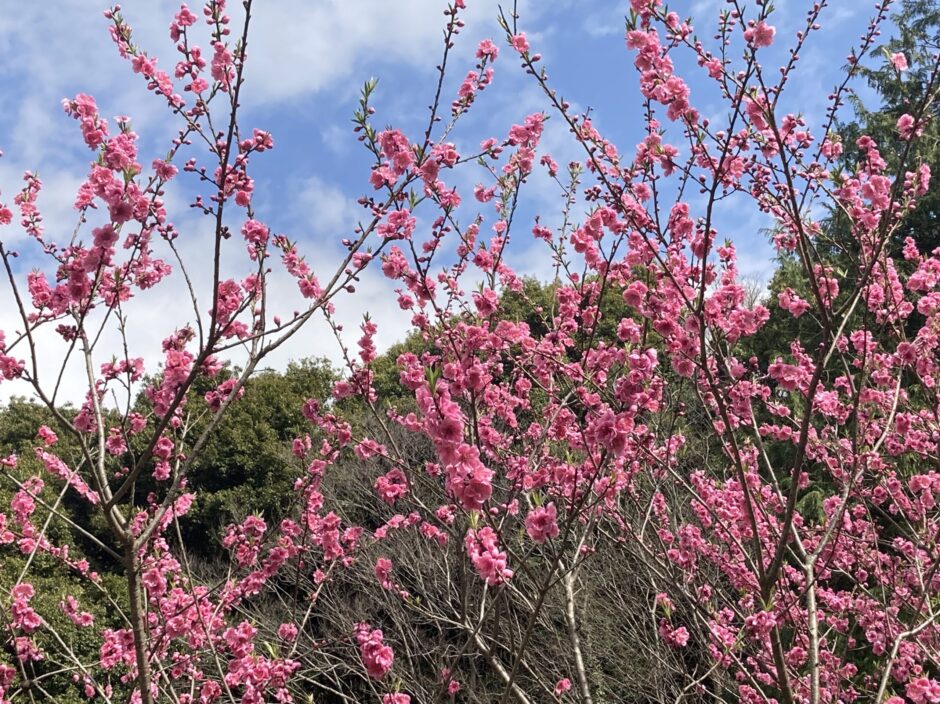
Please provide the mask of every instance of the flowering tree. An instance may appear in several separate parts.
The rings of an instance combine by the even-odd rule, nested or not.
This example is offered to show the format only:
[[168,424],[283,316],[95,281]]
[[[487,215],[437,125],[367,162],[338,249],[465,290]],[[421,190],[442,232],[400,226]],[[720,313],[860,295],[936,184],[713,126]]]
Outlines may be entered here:
[[[235,34],[222,0],[209,0],[200,17],[183,6],[169,29],[179,55],[174,79],[135,43],[118,7],[107,13],[116,47],[181,125],[168,153],[144,169],[129,122],[108,126],[89,95],[65,101],[95,158],[75,202],[80,224],[66,243],[43,232],[35,175],[14,198],[21,223],[56,273],[20,275],[15,252],[0,248],[22,327],[0,338],[0,373],[29,382],[56,422],[36,429],[36,465],[11,455],[2,461],[15,490],[0,521],[0,542],[26,559],[3,604],[8,664],[0,664],[0,698],[49,697],[48,683],[71,678],[82,695],[107,701],[383,701],[553,701],[940,702],[940,546],[937,374],[940,257],[908,240],[900,252],[889,246],[905,215],[929,189],[930,170],[912,161],[940,88],[940,57],[935,55],[922,96],[896,122],[901,148],[893,171],[870,137],[861,137],[849,162],[832,130],[848,87],[888,13],[884,0],[833,95],[824,125],[813,127],[781,106],[805,45],[817,33],[826,2],[811,4],[786,66],[770,73],[759,60],[776,38],[769,3],[747,11],[735,0],[719,16],[714,50],[657,0],[631,0],[626,39],[639,75],[647,136],[626,154],[557,94],[513,12],[501,16],[504,44],[484,41],[447,112],[445,75],[462,27],[463,0],[448,5],[438,83],[424,134],[374,128],[368,83],[355,119],[358,137],[374,159],[363,224],[350,228],[346,258],[334,272],[314,272],[288,238],[273,234],[253,210],[250,162],[273,145],[272,136],[237,119],[253,2]],[[329,399],[310,399],[302,408],[311,428],[291,445],[297,468],[294,502],[285,515],[251,516],[226,528],[223,565],[193,564],[178,536],[193,497],[187,486],[192,465],[263,359],[319,314],[335,330],[348,368]],[[780,308],[813,324],[814,344],[791,339],[788,355],[762,363],[750,350],[770,315],[739,279],[734,245],[720,242],[715,217],[726,202],[752,204],[774,221],[774,246],[795,259],[806,288],[779,293]],[[403,402],[390,407],[377,391],[376,321],[365,317],[356,346],[346,346],[331,304],[373,262],[396,284],[399,305],[412,313],[412,347],[395,360]],[[544,92],[546,112],[529,115],[470,154],[459,154],[453,134],[509,53]],[[124,331],[139,292],[179,276],[192,301],[191,324],[166,333],[161,369],[148,370]],[[184,176],[192,181],[192,205],[211,223],[210,264],[185,261],[163,199],[166,182]],[[505,261],[521,227],[550,252],[557,276],[543,305]],[[53,328],[62,345],[62,374],[75,357],[88,381],[82,408],[64,411],[56,401],[59,380],[37,364],[37,336]],[[73,594],[63,595],[58,614],[40,612],[32,574],[40,563],[68,571],[109,609],[97,616]],[[527,179],[538,167],[556,180],[561,204],[558,228],[518,222]],[[703,118],[675,65],[690,55],[724,100],[721,120]],[[584,158],[562,170],[540,144],[547,117],[564,122]],[[268,293],[274,275],[293,277],[309,307],[286,316]],[[656,682],[623,682],[616,661],[627,653],[647,663]],[[836,253],[827,245],[828,211],[849,224],[851,247]],[[484,180],[465,203],[455,184],[457,170],[483,167]],[[82,520],[60,510],[66,496],[83,500]],[[537,327],[512,315],[512,300],[528,305]],[[100,349],[105,329],[118,331],[122,349]],[[355,481],[334,481],[335,468],[352,463]],[[78,647],[72,631],[93,632],[92,647]],[[70,522],[71,543],[52,535],[59,522]],[[222,273],[240,251],[241,279]],[[196,43],[207,26],[212,59]],[[123,583],[101,577],[99,564],[122,575]],[[238,360],[238,374],[223,374],[223,359]],[[900,74],[907,57],[889,57]]]

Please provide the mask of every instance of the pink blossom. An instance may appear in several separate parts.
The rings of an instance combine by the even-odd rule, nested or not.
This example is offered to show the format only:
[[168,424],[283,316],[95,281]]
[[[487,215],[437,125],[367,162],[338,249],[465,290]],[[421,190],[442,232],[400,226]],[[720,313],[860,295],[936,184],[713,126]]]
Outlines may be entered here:
[[356,639],[360,646],[360,652],[363,663],[369,676],[377,680],[382,679],[388,674],[394,661],[394,652],[391,647],[384,644],[383,634],[381,630],[371,628],[368,624],[361,623],[356,626]]
[[407,495],[409,487],[407,478],[403,471],[397,467],[390,470],[384,475],[378,477],[375,482],[375,488],[381,499],[390,505],[394,505],[397,500],[403,496]]
[[294,641],[296,638],[298,633],[298,629],[296,625],[292,623],[282,623],[278,628],[278,636],[283,640],[289,642]]
[[778,294],[778,302],[780,307],[790,312],[797,319],[810,308],[810,304],[795,293],[792,289],[788,287],[783,291]]
[[465,546],[467,553],[479,575],[491,586],[495,586],[508,580],[513,576],[513,571],[507,568],[507,554],[500,549],[497,536],[494,530],[487,526],[477,531],[469,530],[465,538]]
[[379,558],[376,563],[374,571],[376,577],[383,589],[389,590],[394,589],[394,584],[391,580],[390,576],[393,565],[391,561],[387,558]]
[[493,472],[480,461],[478,449],[474,446],[462,444],[456,448],[454,460],[446,466],[445,471],[448,481],[449,490],[461,503],[468,510],[480,510],[492,494],[492,486]]
[[42,627],[42,620],[38,613],[30,606],[30,601],[36,593],[30,583],[22,583],[13,587],[10,592],[12,601],[10,608],[12,627],[25,633],[30,633]]
[[86,628],[94,623],[96,617],[87,611],[83,611],[79,608],[78,599],[71,595],[67,595],[64,601],[59,601],[59,607],[62,611],[74,624],[80,628]]
[[755,48],[766,47],[772,44],[776,31],[774,27],[768,24],[763,20],[761,20],[744,31],[744,36],[746,41]]
[[904,114],[897,120],[897,129],[899,134],[904,141],[909,141],[923,134],[923,125],[917,123],[914,117],[909,114]]
[[920,677],[908,683],[905,689],[905,693],[910,700],[915,704],[936,704],[940,703],[940,682],[926,677]]
[[683,626],[674,629],[671,624],[665,620],[661,620],[659,628],[659,632],[665,642],[671,646],[677,648],[685,647],[688,643],[690,635],[687,629]]
[[485,58],[492,62],[496,60],[499,50],[495,43],[489,39],[483,39],[478,45],[476,52],[476,56],[479,60]]
[[411,704],[411,698],[409,695],[402,693],[389,693],[382,696],[382,704]]
[[56,434],[52,429],[45,425],[42,425],[37,432],[37,434],[43,442],[46,447],[49,447],[55,444],[59,440]]
[[511,44],[521,55],[529,51],[529,44],[524,32],[514,35],[511,39]]
[[534,509],[526,516],[525,523],[527,533],[532,540],[537,543],[543,543],[547,540],[555,538],[559,535],[559,528],[557,522],[557,517],[556,508],[553,501],[548,504]]

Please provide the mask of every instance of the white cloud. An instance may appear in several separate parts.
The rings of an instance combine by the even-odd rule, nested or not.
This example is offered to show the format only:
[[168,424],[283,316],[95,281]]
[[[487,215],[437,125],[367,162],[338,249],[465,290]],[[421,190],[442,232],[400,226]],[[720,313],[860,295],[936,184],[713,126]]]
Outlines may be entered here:
[[[388,70],[412,72],[431,70],[440,58],[443,47],[442,32],[445,22],[443,0],[410,0],[406,3],[383,0],[325,0],[318,2],[283,0],[279,2],[256,4],[251,30],[249,74],[253,81],[252,95],[255,100],[283,100],[305,95],[342,84],[352,77],[357,77],[347,87],[356,91],[370,72],[377,73],[380,66],[393,67]],[[466,54],[484,34],[499,34],[495,20],[499,4],[494,0],[479,0],[472,3],[460,15],[468,24],[458,40],[459,50]]]
[[624,35],[625,29],[626,3],[615,3],[609,6],[603,6],[592,12],[586,13],[583,23],[585,30],[590,36],[604,38]]
[[289,219],[295,230],[295,235],[309,238],[313,235],[317,235],[329,242],[336,242],[343,237],[350,237],[358,219],[362,218],[364,211],[338,187],[318,176],[314,175],[300,181],[294,186]]

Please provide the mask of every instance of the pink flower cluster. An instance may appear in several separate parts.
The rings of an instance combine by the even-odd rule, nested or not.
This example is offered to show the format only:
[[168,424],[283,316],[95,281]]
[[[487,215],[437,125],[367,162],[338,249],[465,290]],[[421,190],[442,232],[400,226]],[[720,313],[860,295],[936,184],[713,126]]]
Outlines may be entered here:
[[373,629],[367,624],[361,623],[356,626],[355,636],[360,648],[360,654],[368,675],[372,678],[378,680],[383,679],[391,669],[394,661],[394,652],[392,648],[384,643],[383,632],[378,629]]
[[491,586],[495,586],[507,581],[513,576],[513,571],[507,567],[507,554],[500,549],[497,534],[493,529],[487,526],[477,530],[468,530],[465,539],[465,546],[467,554],[479,575]]

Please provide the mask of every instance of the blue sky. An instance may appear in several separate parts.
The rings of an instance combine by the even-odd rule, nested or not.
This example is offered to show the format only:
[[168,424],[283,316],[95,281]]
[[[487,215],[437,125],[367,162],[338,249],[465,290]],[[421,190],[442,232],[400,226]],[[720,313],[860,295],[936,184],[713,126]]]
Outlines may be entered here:
[[[378,76],[376,124],[399,126],[416,139],[434,88],[434,68],[441,56],[444,0],[255,0],[242,125],[272,131],[277,148],[256,158],[253,170],[257,217],[299,242],[315,267],[336,261],[339,239],[349,236],[357,218],[356,197],[368,191],[369,156],[356,141],[350,121],[363,81]],[[176,129],[165,109],[117,54],[96,0],[62,0],[28,3],[0,0],[0,149],[0,200],[9,202],[18,190],[23,169],[38,171],[46,186],[41,201],[48,233],[67,239],[77,219],[70,203],[91,159],[75,124],[63,113],[59,101],[82,91],[94,95],[104,116],[129,115],[140,137],[142,164],[164,152]],[[625,0],[528,0],[519,3],[520,22],[559,92],[578,108],[592,107],[598,128],[629,154],[641,136],[641,104],[631,55],[623,42]],[[503,49],[494,0],[467,0],[466,27],[459,37],[445,94],[447,105],[467,70],[471,69],[477,40],[490,36],[502,46],[494,84],[483,93],[456,138],[458,148],[471,149],[487,136],[504,137],[510,124],[547,107],[534,81],[523,73],[511,51]],[[837,82],[848,51],[862,33],[873,8],[850,0],[833,0],[823,16],[824,30],[810,41],[787,100],[790,109],[806,114],[812,126],[822,117],[827,93]],[[352,329],[368,309],[379,322],[379,346],[391,344],[406,329],[409,316],[396,308],[392,288],[377,270],[365,276],[357,295],[340,302],[340,318]],[[770,223],[730,202],[718,215],[718,232],[738,244],[742,272],[765,281],[773,270],[772,252],[760,230]],[[159,360],[159,340],[178,323],[180,289],[165,287],[140,298],[137,322],[130,333],[139,354],[152,362]],[[179,4],[155,0],[127,0],[122,13],[135,29],[134,41],[169,68],[176,62],[166,27]],[[168,206],[187,253],[199,260],[206,226],[195,219],[183,194],[194,184],[181,174],[168,192]],[[811,1],[779,0],[772,20],[778,29],[776,44],[762,54],[765,67],[778,66]],[[287,359],[319,354],[337,359],[337,345],[321,327],[303,334],[269,363],[282,366]],[[546,276],[549,258],[527,239],[528,227],[519,228],[509,261],[524,273]],[[522,212],[527,218],[540,211],[551,223],[561,204],[548,179],[532,179]],[[689,0],[669,4],[682,16],[693,16],[702,38],[711,37],[720,0]],[[579,156],[557,119],[549,121],[543,144],[561,165]],[[722,109],[697,69],[683,71],[692,89],[692,102],[705,114],[721,117]],[[7,245],[22,246],[21,275],[40,262],[14,226],[0,233]],[[17,328],[8,305],[9,288],[0,286],[0,330]],[[275,290],[289,308],[294,295],[289,283]],[[65,388],[65,396],[75,400],[82,387],[80,378]],[[0,388],[0,398],[26,390],[9,383]],[[43,364],[52,364],[56,354],[51,340]],[[471,187],[475,176],[469,172],[456,183]]]

